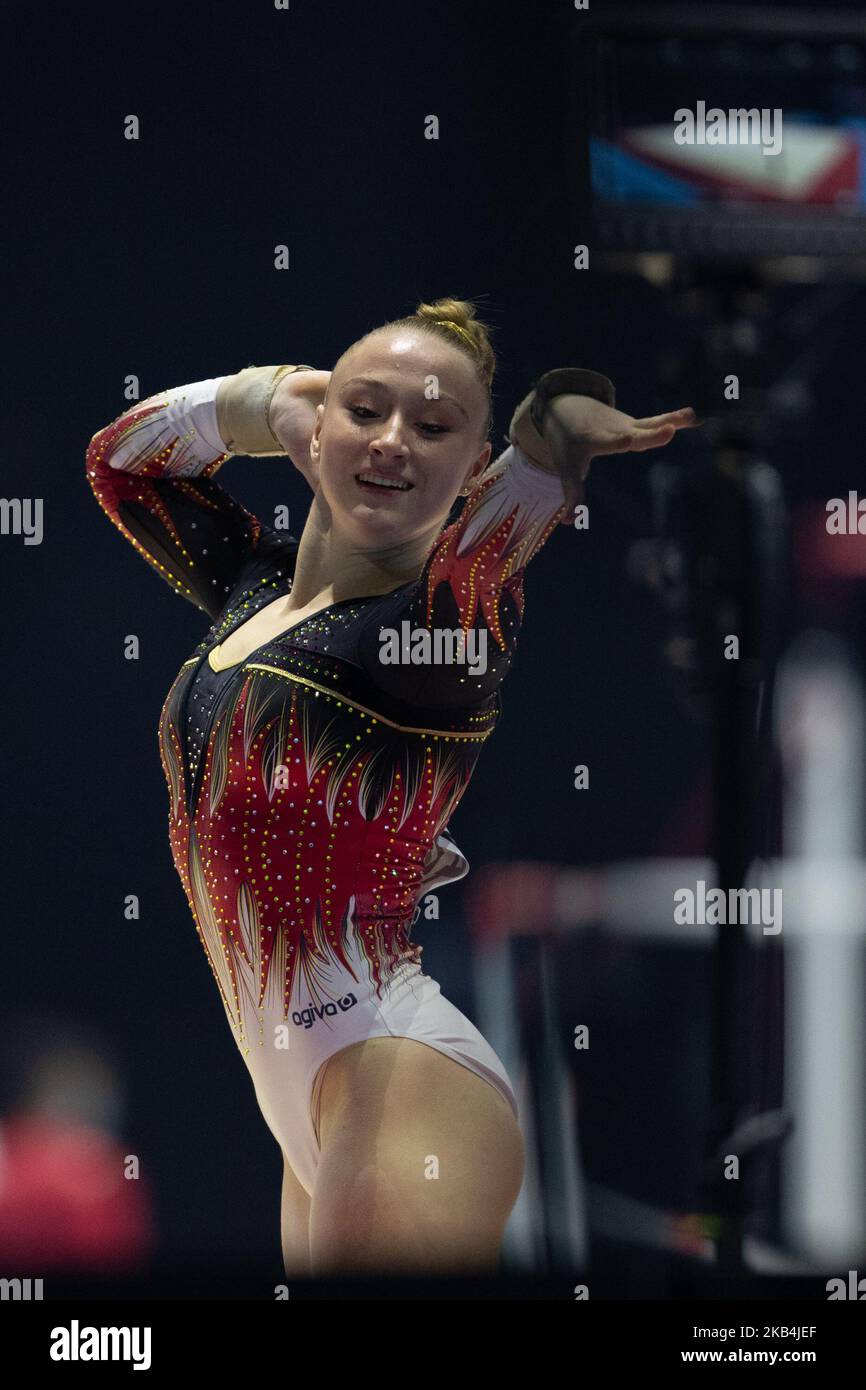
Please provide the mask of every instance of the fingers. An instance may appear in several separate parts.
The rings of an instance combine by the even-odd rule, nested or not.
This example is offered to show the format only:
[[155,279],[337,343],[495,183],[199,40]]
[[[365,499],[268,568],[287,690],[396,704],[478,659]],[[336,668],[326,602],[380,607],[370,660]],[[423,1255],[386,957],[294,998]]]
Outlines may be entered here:
[[659,447],[669,442],[677,432],[677,426],[670,424],[654,428],[642,429],[634,429],[627,437],[628,441],[625,446],[628,451],[637,452]]
[[660,447],[670,442],[679,429],[696,427],[701,423],[692,407],[686,407],[657,416],[631,420],[631,428],[611,439],[607,445],[595,450],[596,453],[637,452]]
[[[693,407],[683,407],[660,415],[635,419],[620,412],[606,411],[609,422],[606,429],[601,425],[583,437],[570,439],[565,426],[557,425],[557,437],[562,458],[569,461],[562,469],[567,501],[577,503],[583,500],[583,492],[571,499],[566,480],[577,482],[585,479],[591,459],[599,456],[630,452],[642,452],[663,447],[669,443],[680,429],[694,427],[702,424]],[[556,417],[551,417],[551,423],[555,423]]]
[[593,450],[593,456],[633,451],[638,452],[663,446],[669,442],[677,432],[674,424],[651,428],[642,428],[634,427],[612,436],[606,443],[597,443]]
[[696,413],[692,407],[686,407],[652,417],[647,417],[634,420],[634,425],[641,428],[648,427],[654,427],[664,424],[671,423],[677,428],[688,428],[697,426],[699,422]]

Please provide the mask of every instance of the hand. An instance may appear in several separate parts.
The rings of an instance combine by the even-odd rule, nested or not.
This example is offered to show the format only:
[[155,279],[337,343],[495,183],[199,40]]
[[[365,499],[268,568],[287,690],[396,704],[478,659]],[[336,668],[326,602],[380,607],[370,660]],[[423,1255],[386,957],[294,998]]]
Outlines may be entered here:
[[641,452],[666,445],[680,429],[701,425],[692,407],[688,407],[651,417],[636,419],[588,396],[568,394],[553,397],[548,404],[543,420],[543,433],[549,442],[562,479],[567,511],[561,524],[573,525],[575,507],[584,500],[584,486],[593,457],[625,452]]
[[323,402],[326,388],[331,375],[330,371],[304,371],[285,374],[278,383],[270,404],[268,419],[270,427],[294,465],[305,478],[315,493],[318,485],[315,467],[310,456],[310,442],[315,424],[317,406]]

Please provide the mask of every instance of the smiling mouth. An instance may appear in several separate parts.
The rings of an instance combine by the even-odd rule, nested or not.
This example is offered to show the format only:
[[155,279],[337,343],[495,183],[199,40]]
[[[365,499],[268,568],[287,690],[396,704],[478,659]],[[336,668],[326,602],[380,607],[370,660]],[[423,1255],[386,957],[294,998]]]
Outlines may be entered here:
[[414,484],[404,480],[399,480],[375,473],[364,473],[355,475],[356,480],[359,485],[370,490],[378,490],[407,491],[413,488]]

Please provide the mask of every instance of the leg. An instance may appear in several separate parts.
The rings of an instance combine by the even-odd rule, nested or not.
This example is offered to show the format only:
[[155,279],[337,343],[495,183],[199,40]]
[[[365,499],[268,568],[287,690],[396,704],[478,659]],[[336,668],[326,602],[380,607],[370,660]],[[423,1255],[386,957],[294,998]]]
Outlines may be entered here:
[[497,1270],[503,1230],[522,1184],[524,1161],[523,1137],[509,1103],[487,1080],[457,1062],[414,1038],[376,1037],[352,1045],[330,1058],[322,1083],[319,1114],[321,1153],[310,1214],[310,1247],[313,1273],[350,1269],[428,1271]]
[[295,1275],[309,1278],[311,1273],[309,1232],[311,1199],[295,1175],[285,1155],[281,1202],[281,1232],[283,1260],[287,1277]]

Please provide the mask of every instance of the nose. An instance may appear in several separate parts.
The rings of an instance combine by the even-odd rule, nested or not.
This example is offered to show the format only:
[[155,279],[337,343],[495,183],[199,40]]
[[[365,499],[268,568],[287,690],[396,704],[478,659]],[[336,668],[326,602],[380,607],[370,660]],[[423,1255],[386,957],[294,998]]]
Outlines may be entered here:
[[393,458],[397,459],[405,457],[408,452],[407,447],[403,439],[403,424],[399,415],[395,412],[383,423],[381,431],[370,441],[370,450],[372,454],[386,460]]

